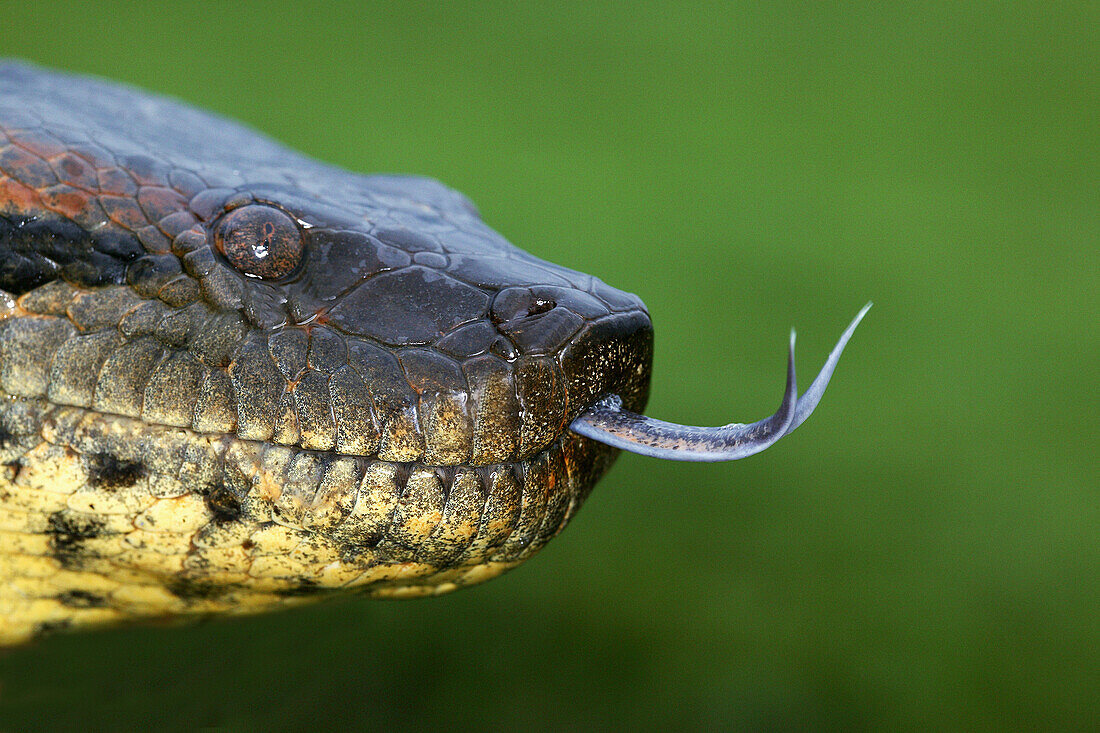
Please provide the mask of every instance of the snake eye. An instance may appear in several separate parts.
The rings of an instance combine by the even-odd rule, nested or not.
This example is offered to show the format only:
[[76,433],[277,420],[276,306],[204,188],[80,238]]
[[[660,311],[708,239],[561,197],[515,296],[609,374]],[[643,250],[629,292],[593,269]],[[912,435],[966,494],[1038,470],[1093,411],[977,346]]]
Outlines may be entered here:
[[302,259],[303,245],[301,234],[296,223],[285,212],[273,207],[259,204],[240,207],[226,214],[217,225],[214,232],[215,246],[235,268],[247,276],[268,280],[280,279],[291,273]]

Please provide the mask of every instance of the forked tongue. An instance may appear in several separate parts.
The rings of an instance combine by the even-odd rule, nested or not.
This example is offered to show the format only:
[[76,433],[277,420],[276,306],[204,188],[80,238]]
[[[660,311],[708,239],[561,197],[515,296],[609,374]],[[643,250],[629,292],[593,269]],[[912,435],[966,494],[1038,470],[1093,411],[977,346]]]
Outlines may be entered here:
[[806,420],[819,403],[847,343],[872,304],[868,303],[859,312],[846,329],[831,352],[820,372],[803,395],[798,396],[794,361],[795,333],[791,331],[786,386],[782,402],[775,414],[752,424],[733,423],[717,427],[688,426],[658,420],[623,409],[621,399],[616,395],[608,395],[573,421],[569,429],[583,436],[624,450],[643,455],[674,460],[709,462],[736,460],[760,452],[794,430]]

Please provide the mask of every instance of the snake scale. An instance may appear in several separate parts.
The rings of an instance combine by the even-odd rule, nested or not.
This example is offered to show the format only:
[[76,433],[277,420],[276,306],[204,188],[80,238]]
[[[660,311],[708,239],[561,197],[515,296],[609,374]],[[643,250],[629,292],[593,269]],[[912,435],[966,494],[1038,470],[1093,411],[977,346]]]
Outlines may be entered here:
[[797,426],[815,406],[855,321],[806,395],[797,396],[792,362],[783,404],[774,417],[751,425],[695,430],[644,418],[654,334],[643,302],[587,275],[544,262],[512,246],[483,222],[468,199],[431,179],[350,173],[300,155],[245,127],[180,103],[106,81],[5,61],[0,64],[0,573],[0,645],[19,643],[52,631],[148,619],[251,613],[352,590],[383,598],[437,594],[494,577],[531,556],[566,525],[622,447],[671,457],[734,458],[762,449]]

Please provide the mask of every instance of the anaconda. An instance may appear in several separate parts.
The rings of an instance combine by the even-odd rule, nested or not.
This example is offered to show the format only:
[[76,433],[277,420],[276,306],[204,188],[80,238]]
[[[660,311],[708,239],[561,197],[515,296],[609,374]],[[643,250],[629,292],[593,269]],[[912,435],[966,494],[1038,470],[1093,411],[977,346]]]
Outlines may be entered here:
[[723,461],[757,452],[797,427],[817,405],[857,316],[806,394],[798,397],[792,352],[783,402],[776,415],[754,424],[691,429],[642,417],[649,387],[653,330],[642,301],[584,274],[550,264],[517,249],[486,225],[468,199],[431,179],[350,173],[300,155],[245,127],[168,99],[111,83],[11,62],[0,64],[0,586],[0,644],[17,643],[49,631],[154,618],[249,613],[352,590],[382,597],[436,594],[492,578],[528,558],[566,525],[621,449],[674,458]]

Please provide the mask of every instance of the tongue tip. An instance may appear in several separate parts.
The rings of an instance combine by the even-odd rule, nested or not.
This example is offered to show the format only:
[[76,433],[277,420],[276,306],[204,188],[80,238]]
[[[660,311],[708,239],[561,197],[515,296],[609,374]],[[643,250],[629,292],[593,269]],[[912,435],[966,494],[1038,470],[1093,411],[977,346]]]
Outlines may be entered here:
[[869,301],[860,310],[847,327],[830,353],[820,371],[804,394],[799,398],[794,417],[787,431],[788,435],[801,425],[813,412],[823,396],[843,352],[856,329],[874,303]]

